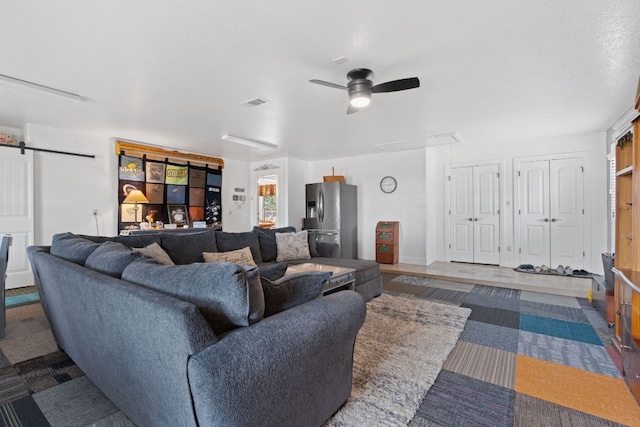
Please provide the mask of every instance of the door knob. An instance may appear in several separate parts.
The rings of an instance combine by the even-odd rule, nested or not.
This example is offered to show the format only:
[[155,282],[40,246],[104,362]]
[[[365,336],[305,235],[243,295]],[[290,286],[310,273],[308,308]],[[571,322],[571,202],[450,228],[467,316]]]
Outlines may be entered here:
[[473,218],[473,221],[477,221],[480,219],[477,218]]
[[547,222],[549,222],[549,219],[547,218],[543,218],[545,219],[541,219],[540,221]]
[[473,218],[465,218],[469,221],[473,221]]
[[551,222],[556,222],[562,220],[560,219],[553,218],[552,217]]

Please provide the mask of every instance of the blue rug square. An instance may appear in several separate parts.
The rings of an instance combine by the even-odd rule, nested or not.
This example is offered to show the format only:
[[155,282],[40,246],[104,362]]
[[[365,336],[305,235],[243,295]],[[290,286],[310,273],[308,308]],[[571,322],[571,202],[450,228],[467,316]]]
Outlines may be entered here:
[[587,324],[573,322],[521,313],[519,325],[520,330],[552,336],[602,346],[602,342],[592,326]]

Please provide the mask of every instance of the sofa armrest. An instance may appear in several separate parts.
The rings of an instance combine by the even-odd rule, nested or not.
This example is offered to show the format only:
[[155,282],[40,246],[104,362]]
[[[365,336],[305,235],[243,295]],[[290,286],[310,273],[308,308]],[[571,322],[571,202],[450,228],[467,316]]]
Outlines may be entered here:
[[349,397],[352,383],[353,351],[356,334],[364,322],[366,310],[362,297],[352,291],[342,291],[283,311],[250,326],[234,330],[214,345],[190,357],[188,373],[199,425],[247,425],[280,426],[319,425],[331,416]]
[[336,258],[340,257],[340,248],[337,243],[323,242],[317,242],[317,250],[320,257],[332,258]]

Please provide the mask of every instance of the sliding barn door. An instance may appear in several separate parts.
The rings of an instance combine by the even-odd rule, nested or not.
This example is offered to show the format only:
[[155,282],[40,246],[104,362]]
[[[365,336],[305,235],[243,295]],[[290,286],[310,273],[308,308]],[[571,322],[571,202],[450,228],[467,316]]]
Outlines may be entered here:
[[34,243],[33,177],[33,152],[27,149],[23,156],[17,148],[0,147],[0,235],[9,234],[13,235],[13,242],[9,250],[9,261],[7,269],[6,289],[33,285],[33,278],[26,253],[26,248]]

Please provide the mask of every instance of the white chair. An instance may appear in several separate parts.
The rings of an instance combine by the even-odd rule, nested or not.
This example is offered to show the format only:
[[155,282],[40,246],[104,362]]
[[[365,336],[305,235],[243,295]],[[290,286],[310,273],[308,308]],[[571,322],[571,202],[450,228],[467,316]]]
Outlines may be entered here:
[[5,304],[5,292],[6,272],[8,263],[9,249],[12,243],[12,235],[4,235],[0,243],[0,296],[1,300],[0,305],[1,310],[0,317],[0,339],[4,338],[5,334],[6,321]]

